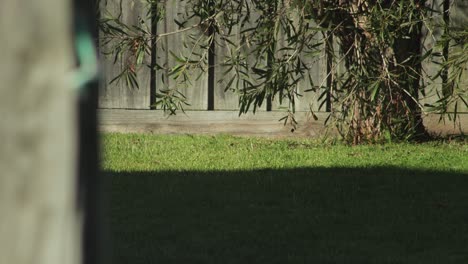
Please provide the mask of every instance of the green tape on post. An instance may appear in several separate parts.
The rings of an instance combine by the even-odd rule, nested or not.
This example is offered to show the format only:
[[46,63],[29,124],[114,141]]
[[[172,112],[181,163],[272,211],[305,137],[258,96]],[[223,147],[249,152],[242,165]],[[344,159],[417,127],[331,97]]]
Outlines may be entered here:
[[88,83],[97,79],[99,70],[98,69],[98,64],[95,46],[91,34],[87,31],[83,29],[85,28],[79,25],[77,32],[75,43],[77,57],[79,65],[79,68],[75,71],[73,79],[73,87],[78,90],[79,90],[81,94]]

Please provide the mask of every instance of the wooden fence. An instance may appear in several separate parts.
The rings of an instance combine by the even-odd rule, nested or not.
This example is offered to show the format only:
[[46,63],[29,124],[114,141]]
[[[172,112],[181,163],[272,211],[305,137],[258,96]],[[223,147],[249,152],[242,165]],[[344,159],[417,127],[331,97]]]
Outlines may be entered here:
[[[108,84],[123,69],[122,61],[115,64],[113,58],[103,57],[103,65],[105,78],[100,89],[99,107],[103,109],[154,109],[156,91],[164,88],[163,75],[168,73],[163,70],[151,70],[146,66],[138,70],[138,81],[140,85],[139,89],[133,89],[126,86],[124,82]],[[238,111],[238,96],[231,92],[224,92],[225,82],[230,77],[222,75],[225,69],[221,66],[224,55],[227,51],[221,47],[217,47],[209,59],[212,65],[217,65],[213,69],[201,74],[201,77],[193,81],[190,87],[181,86],[179,90],[186,96],[190,105],[184,109],[195,111]],[[169,52],[169,48],[176,54],[183,53],[188,49],[181,44],[190,36],[186,32],[170,35],[159,40],[152,48],[153,59],[147,58],[146,63],[154,65],[158,64],[170,67],[174,65],[174,59]],[[146,16],[149,11],[142,1],[134,0],[108,0],[103,2],[101,8],[105,9],[129,25],[136,25],[139,19]],[[165,19],[152,28],[153,33],[159,34],[176,31],[180,27],[173,21],[180,20],[186,9],[185,1],[173,0],[168,0],[161,3],[165,11]],[[304,81],[299,84],[299,92],[304,95],[296,100],[297,111],[308,111],[311,106],[314,111],[325,111],[325,108],[319,109],[318,92],[303,92],[311,88],[308,81]],[[330,57],[323,50],[323,55],[318,59],[307,61],[311,74],[315,80],[324,80],[324,86],[327,82],[327,68]],[[463,25],[468,23],[468,1],[455,1],[451,7],[451,22],[456,25]],[[431,103],[437,100],[437,91],[441,91],[441,82],[440,78],[429,86],[423,99],[423,103]],[[436,64],[426,62],[422,65],[424,72],[428,75],[434,75],[438,69]],[[430,34],[426,34],[422,42],[426,50],[431,48],[436,44]],[[272,102],[260,110],[267,111],[280,111],[283,107],[276,102]],[[443,2],[448,0],[433,0],[433,8],[442,12],[444,7]],[[436,36],[440,36],[443,32],[430,32]],[[164,82],[170,85],[171,79],[166,78]],[[460,112],[468,112],[466,108],[457,110]],[[201,72],[193,72],[195,76]],[[468,81],[464,77],[467,86]],[[149,25],[151,21],[146,21]]]

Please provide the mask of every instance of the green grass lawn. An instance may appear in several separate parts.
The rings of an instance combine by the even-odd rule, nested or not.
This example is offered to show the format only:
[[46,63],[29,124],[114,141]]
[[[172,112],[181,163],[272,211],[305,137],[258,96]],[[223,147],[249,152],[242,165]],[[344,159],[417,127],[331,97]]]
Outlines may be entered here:
[[103,138],[103,164],[109,208],[105,223],[109,226],[113,264],[168,263],[396,263],[426,264],[468,263],[468,146],[464,143],[443,143],[370,145],[351,147],[339,144],[322,143],[316,140],[283,140],[240,138],[224,136],[178,136],[105,134]]

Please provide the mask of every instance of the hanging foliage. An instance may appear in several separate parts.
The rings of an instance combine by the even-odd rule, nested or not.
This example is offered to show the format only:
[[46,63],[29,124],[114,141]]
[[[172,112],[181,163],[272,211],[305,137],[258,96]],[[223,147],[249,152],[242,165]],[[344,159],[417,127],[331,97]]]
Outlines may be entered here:
[[[466,28],[451,31],[440,39],[440,47],[425,51],[421,42],[423,28],[433,32],[436,26],[443,29],[450,26],[433,22],[443,14],[437,12],[425,0],[353,0],[349,1],[337,0],[179,0],[185,3],[185,13],[173,22],[179,26],[177,31],[157,34],[151,31],[151,26],[144,23],[147,19],[142,19],[139,26],[128,27],[117,17],[112,17],[103,10],[101,25],[103,50],[117,60],[125,60],[127,67],[114,81],[125,80],[130,87],[137,87],[135,67],[141,67],[145,56],[151,56],[151,45],[172,34],[188,34],[186,43],[180,43],[192,51],[185,54],[171,53],[175,63],[171,65],[148,65],[168,73],[164,78],[172,78],[175,83],[191,83],[193,68],[205,72],[211,67],[222,67],[229,76],[224,89],[238,93],[240,113],[255,112],[267,101],[277,100],[281,103],[285,102],[290,106],[284,123],[294,124],[295,100],[302,95],[298,92],[298,84],[304,80],[310,83],[310,91],[321,92],[321,101],[329,100],[330,117],[325,121],[336,126],[344,139],[355,144],[367,141],[378,141],[384,139],[411,139],[427,136],[422,120],[422,115],[429,110],[446,113],[451,105],[461,103],[467,106],[465,98],[467,87],[459,84],[467,64]],[[422,81],[424,73],[421,67],[422,61],[433,59],[442,48],[455,45],[461,47],[448,59],[446,55],[442,61],[439,75],[447,74],[440,100],[429,108],[422,105],[421,100],[426,84]],[[333,76],[333,82],[312,78],[309,61],[324,55],[321,51],[330,45],[331,37],[338,41],[339,53],[332,50],[326,54],[333,56],[327,77]],[[185,96],[177,90],[177,85],[168,86],[158,91],[156,104],[173,113],[187,104]],[[165,18],[165,0],[147,0],[149,20],[158,23]],[[208,61],[209,49],[213,46],[227,48],[222,65],[211,65]],[[339,64],[344,64],[346,71],[337,71]]]

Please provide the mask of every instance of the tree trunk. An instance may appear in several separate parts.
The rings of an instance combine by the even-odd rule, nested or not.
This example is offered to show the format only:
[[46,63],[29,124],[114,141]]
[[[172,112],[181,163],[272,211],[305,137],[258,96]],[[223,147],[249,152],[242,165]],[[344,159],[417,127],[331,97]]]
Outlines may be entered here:
[[62,0],[1,0],[0,5],[0,52],[1,56],[0,71],[0,164],[1,171],[0,176],[0,263],[11,264],[77,264],[81,262],[80,225],[80,217],[76,202],[76,137],[75,120],[76,97],[68,77],[73,68],[73,56],[71,40],[71,2]]
[[[347,139],[356,143],[366,140],[372,140],[382,138],[388,130],[393,137],[404,138],[422,136],[426,135],[422,120],[418,94],[420,89],[421,64],[419,60],[421,53],[421,24],[418,19],[423,10],[424,1],[416,0],[406,2],[396,1],[379,1],[363,0],[344,1],[340,0],[325,0],[312,3],[312,12],[317,21],[321,21],[321,25],[330,29],[337,38],[348,70],[347,78],[342,88],[344,100],[340,102],[344,123],[348,124]],[[384,18],[390,21],[380,20],[380,16],[394,12],[395,16]]]

